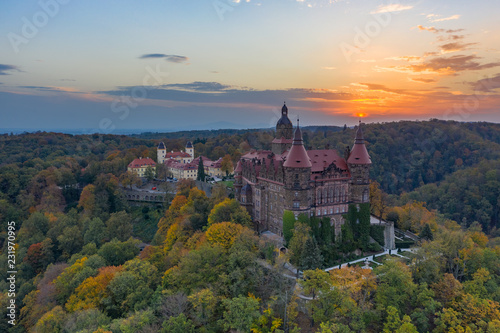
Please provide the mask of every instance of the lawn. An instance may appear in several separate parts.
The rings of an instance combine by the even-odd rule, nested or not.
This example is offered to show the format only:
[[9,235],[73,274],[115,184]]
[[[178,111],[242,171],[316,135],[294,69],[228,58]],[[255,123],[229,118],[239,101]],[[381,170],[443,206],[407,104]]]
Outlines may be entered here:
[[221,181],[221,183],[225,185],[225,186],[229,188],[233,188],[233,185],[234,181]]

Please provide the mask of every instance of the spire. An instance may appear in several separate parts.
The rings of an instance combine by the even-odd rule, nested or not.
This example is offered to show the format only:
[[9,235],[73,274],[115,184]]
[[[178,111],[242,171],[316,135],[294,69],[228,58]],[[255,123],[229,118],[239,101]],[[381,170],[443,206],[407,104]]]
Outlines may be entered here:
[[283,165],[285,167],[306,168],[310,168],[312,165],[309,157],[303,143],[302,133],[299,124],[299,120],[297,120],[297,127],[295,131],[292,147],[287,155],[286,160]]
[[288,116],[288,109],[286,105],[286,102],[284,102],[284,104],[282,108],[282,116]]
[[347,160],[347,163],[352,164],[371,164],[371,159],[366,148],[364,141],[364,137],[362,129],[362,124],[360,119],[358,128],[356,134],[354,145]]
[[299,124],[299,119],[297,119],[297,127],[295,132],[293,141],[293,145],[303,145],[303,140],[301,130]]
[[359,125],[357,130],[355,139],[355,143],[364,144],[364,138],[361,124],[361,118],[359,121]]

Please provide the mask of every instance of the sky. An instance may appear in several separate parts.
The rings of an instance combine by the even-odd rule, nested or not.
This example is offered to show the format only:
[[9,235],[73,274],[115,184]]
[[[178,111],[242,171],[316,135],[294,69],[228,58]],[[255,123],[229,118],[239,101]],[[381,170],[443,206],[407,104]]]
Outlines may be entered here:
[[303,125],[355,125],[361,116],[366,123],[437,118],[447,120],[500,122],[500,19],[500,2],[488,0],[395,0],[189,0],[44,0],[34,1],[2,0],[0,4],[0,129],[7,131],[11,129],[44,130],[67,129],[89,133],[98,132],[117,133],[131,129],[162,131],[198,129],[274,127],[285,100],[292,120],[299,118]]

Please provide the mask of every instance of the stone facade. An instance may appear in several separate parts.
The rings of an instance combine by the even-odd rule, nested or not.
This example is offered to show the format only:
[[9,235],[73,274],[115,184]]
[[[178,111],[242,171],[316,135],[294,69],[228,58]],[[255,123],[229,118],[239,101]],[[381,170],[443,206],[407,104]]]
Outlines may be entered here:
[[272,151],[252,151],[242,156],[235,169],[235,188],[237,200],[247,209],[260,233],[267,230],[282,236],[282,218],[284,210],[290,210],[297,216],[301,213],[321,217],[328,216],[338,234],[343,223],[342,215],[347,213],[349,203],[362,203],[369,202],[369,170],[371,161],[365,146],[361,125],[358,127],[355,143],[352,150],[347,150],[344,159],[334,150],[328,149],[307,151],[303,145],[301,131],[298,123],[292,140],[293,126],[288,117],[288,108],[283,105],[282,116],[276,127],[276,137],[272,142]]

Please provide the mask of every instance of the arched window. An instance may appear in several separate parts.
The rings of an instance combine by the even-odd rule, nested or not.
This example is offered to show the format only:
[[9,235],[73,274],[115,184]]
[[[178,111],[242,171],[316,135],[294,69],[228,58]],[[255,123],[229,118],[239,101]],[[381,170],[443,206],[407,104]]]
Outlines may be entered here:
[[335,187],[335,197],[334,202],[336,202],[340,201],[339,194],[339,187]]
[[369,190],[367,189],[365,189],[363,193],[363,196],[362,201],[364,202],[368,202],[369,200]]

